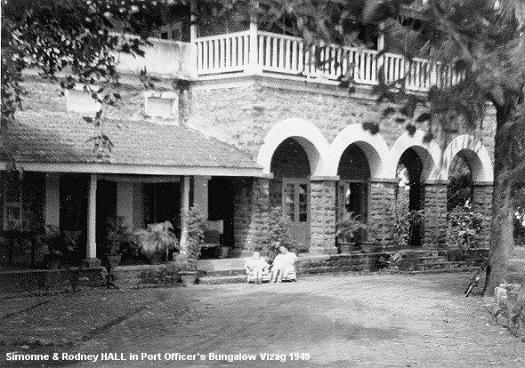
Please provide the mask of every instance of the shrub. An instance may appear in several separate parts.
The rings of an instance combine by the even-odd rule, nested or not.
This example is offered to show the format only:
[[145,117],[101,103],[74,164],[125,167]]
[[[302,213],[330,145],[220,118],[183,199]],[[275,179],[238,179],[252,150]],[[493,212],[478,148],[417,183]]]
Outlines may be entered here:
[[293,244],[290,234],[290,229],[291,223],[288,217],[282,213],[282,209],[279,205],[271,208],[269,216],[269,226],[265,237],[263,238],[261,246],[256,249],[261,252],[263,256],[267,257],[268,259],[273,260],[278,253],[278,249],[281,245],[286,246],[288,250],[292,250]]
[[480,213],[473,211],[470,201],[467,201],[464,205],[455,207],[447,216],[447,241],[453,246],[462,250],[466,250],[477,247],[480,243],[476,236],[480,233],[483,221],[483,217]]
[[337,229],[336,235],[338,240],[343,243],[347,243],[356,241],[361,233],[367,230],[367,226],[362,220],[362,215],[355,215],[351,212],[346,214],[336,225]]
[[151,259],[164,253],[165,253],[167,259],[170,250],[179,249],[178,241],[173,231],[173,227],[170,221],[166,221],[162,223],[149,224],[146,230],[142,229],[135,232],[136,241],[142,253],[149,257]]
[[180,269],[193,271],[197,269],[197,261],[201,254],[201,247],[204,242],[204,235],[206,228],[206,220],[196,207],[191,207],[187,212],[183,214],[184,221],[186,221],[187,229],[186,258]]
[[114,255],[120,253],[122,244],[133,241],[133,235],[127,227],[123,225],[123,218],[119,216],[107,218],[106,225],[106,243],[105,252]]

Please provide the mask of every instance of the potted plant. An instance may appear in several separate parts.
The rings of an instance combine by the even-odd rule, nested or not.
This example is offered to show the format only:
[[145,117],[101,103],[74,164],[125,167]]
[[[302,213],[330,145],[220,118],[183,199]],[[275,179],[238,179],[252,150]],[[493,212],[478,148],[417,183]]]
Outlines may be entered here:
[[44,256],[44,263],[48,268],[53,269],[57,269],[63,256],[66,245],[63,237],[59,230],[56,226],[50,225],[46,225],[44,229],[44,233],[40,236],[40,240],[46,249],[46,252]]
[[179,244],[176,236],[173,230],[173,225],[168,221],[160,223],[149,224],[146,230],[142,229],[135,232],[135,236],[137,244],[142,254],[143,254],[149,259],[152,264],[159,264],[164,254],[167,261],[170,250],[179,249]]
[[189,286],[195,284],[197,280],[197,262],[201,253],[201,246],[204,242],[204,235],[206,227],[206,223],[204,218],[195,207],[191,207],[187,212],[183,214],[184,221],[186,221],[187,230],[187,234],[185,250],[185,254],[181,257],[181,261],[179,267],[179,273],[183,286]]
[[340,252],[344,254],[356,249],[357,245],[356,244],[358,240],[362,240],[362,236],[367,229],[367,225],[363,222],[360,215],[355,215],[351,212],[349,212],[336,224],[337,230],[336,235]]
[[130,232],[128,228],[123,225],[123,219],[119,216],[108,218],[106,225],[106,239],[105,256],[107,261],[111,268],[117,267],[120,263],[122,257],[121,248],[122,244],[126,243],[131,241],[132,237]]

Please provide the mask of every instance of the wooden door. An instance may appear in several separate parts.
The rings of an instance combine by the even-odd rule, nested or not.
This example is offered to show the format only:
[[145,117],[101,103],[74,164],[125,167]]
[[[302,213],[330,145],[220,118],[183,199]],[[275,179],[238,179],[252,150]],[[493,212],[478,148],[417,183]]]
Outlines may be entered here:
[[308,250],[310,237],[310,202],[309,204],[310,191],[309,184],[307,179],[285,178],[283,181],[283,205],[282,205],[284,214],[290,219],[291,223],[290,235],[297,250]]

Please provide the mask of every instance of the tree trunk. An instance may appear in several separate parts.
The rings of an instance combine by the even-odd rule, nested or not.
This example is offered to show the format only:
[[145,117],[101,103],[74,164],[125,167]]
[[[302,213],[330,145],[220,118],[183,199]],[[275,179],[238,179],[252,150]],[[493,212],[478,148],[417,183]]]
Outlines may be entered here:
[[489,263],[490,267],[488,287],[488,293],[492,294],[495,287],[500,285],[507,278],[509,251],[514,248],[513,221],[514,217],[512,199],[511,195],[513,182],[510,174],[514,163],[511,132],[506,129],[506,123],[512,115],[514,106],[496,106],[497,114],[497,124],[495,141],[494,166],[494,180],[492,210],[492,219],[490,243],[490,252]]

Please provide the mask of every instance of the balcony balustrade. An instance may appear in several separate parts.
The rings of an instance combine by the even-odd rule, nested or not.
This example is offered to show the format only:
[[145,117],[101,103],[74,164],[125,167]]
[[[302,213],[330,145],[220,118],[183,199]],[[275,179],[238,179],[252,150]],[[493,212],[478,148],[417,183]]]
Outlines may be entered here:
[[420,58],[408,59],[400,55],[391,53],[380,53],[376,50],[335,45],[317,46],[308,44],[301,38],[254,30],[204,37],[196,37],[192,43],[155,39],[150,39],[151,45],[145,46],[145,57],[120,54],[117,70],[124,74],[136,73],[144,69],[150,74],[158,76],[194,79],[208,79],[250,74],[278,75],[285,78],[295,78],[335,83],[346,77],[361,85],[378,85],[381,67],[387,83],[395,83],[398,88],[404,83],[405,90],[415,92],[426,92],[434,85],[441,87],[453,85],[462,79],[463,75],[446,66]]
[[320,47],[314,45],[310,46],[301,38],[261,31],[257,31],[254,37],[252,30],[215,36],[203,37],[195,39],[197,76],[202,78],[237,73],[270,73],[303,78],[316,78],[333,81],[339,80],[343,77],[350,77],[356,84],[375,85],[379,84],[379,72],[382,65],[386,83],[404,82],[406,90],[418,92],[427,92],[433,84],[440,87],[454,85],[463,77],[461,73],[456,72],[450,67],[419,58],[410,60],[400,55],[389,53],[379,55],[379,51],[370,49],[329,45]]

